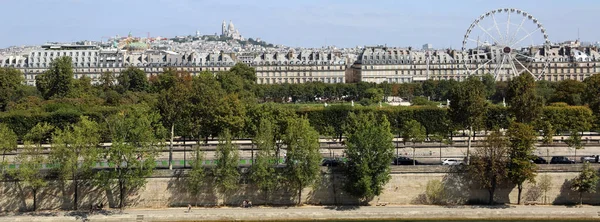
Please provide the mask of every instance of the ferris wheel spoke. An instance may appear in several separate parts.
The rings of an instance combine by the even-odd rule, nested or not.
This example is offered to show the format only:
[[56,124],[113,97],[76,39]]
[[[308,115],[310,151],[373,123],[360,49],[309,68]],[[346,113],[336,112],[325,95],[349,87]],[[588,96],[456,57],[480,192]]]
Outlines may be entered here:
[[536,76],[526,67],[526,66],[517,59],[515,58],[513,58],[513,60],[520,64],[523,68],[523,70],[518,74],[520,74],[524,71],[526,71],[532,75]]
[[507,22],[506,38],[506,45],[510,44],[510,37],[509,33],[510,27],[510,17],[511,13],[508,13]]
[[535,30],[529,33],[524,37],[520,39],[520,40],[516,42],[509,46],[512,48],[515,45],[519,43],[524,40],[530,36],[534,33],[541,29],[541,28],[542,27],[538,28]]
[[[475,73],[480,69],[483,67],[484,67],[492,61],[493,60],[488,60],[488,61],[481,65],[478,65],[478,67],[476,69],[469,73],[467,74],[472,75],[474,73]],[[467,68],[468,70],[468,67]]]
[[502,58],[502,62],[501,60],[500,66],[497,66],[497,64],[494,70],[494,74],[495,78],[497,77],[499,73],[503,66],[506,59],[506,55],[503,55]]
[[517,36],[519,32],[523,26],[523,25],[527,18],[528,17],[524,16],[519,26],[516,30],[510,41],[511,41],[511,44],[509,45],[512,45],[512,41],[514,41],[514,40]]
[[492,19],[494,23],[494,26],[496,30],[498,33],[499,37],[502,42],[498,42],[501,44],[506,44],[506,43],[502,34],[501,33],[497,23],[494,15],[496,13],[492,13]]
[[481,26],[478,22],[477,25],[484,33],[485,33],[494,40],[495,43],[499,43],[499,41],[492,35],[486,30],[482,27]]
[[514,76],[518,75],[518,70],[517,70],[515,65],[513,61],[512,60],[512,55],[511,57],[509,53],[508,58],[509,56],[509,62],[511,67],[510,67],[513,71],[513,75],[516,75]]

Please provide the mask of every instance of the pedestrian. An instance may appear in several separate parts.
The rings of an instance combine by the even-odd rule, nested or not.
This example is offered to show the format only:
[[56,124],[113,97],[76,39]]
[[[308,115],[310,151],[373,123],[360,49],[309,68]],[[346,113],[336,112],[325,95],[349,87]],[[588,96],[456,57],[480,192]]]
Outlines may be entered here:
[[188,204],[188,213],[192,212],[191,211],[191,204]]

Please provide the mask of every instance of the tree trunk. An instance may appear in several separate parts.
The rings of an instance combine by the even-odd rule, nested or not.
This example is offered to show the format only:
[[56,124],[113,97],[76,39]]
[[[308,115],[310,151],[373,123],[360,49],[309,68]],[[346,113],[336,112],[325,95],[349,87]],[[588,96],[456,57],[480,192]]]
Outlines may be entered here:
[[36,189],[32,189],[33,193],[33,211],[37,211],[37,187]]
[[518,205],[522,204],[521,203],[521,196],[523,187],[522,184],[518,184],[517,186],[518,190]]
[[124,200],[125,202],[125,196],[124,185],[122,179],[119,179],[119,199],[120,197],[119,206],[120,210],[122,211],[125,205]]
[[492,188],[488,189],[489,194],[489,198],[488,203],[490,205],[492,205],[494,201],[494,198],[495,188]]
[[469,127],[468,140],[467,153],[467,157],[465,158],[467,158],[466,162],[468,162],[465,164],[469,165],[470,163],[470,152],[472,136],[473,131],[473,127],[471,126]]
[[169,156],[169,160],[168,167],[169,165],[169,170],[171,170],[173,169],[172,165],[173,159],[173,148],[174,132],[174,128],[175,124],[173,122],[171,125],[171,129],[170,134],[171,132],[170,139]]
[[301,200],[302,194],[302,189],[301,187],[298,191],[298,204],[296,205],[300,206],[302,202],[302,198]]
[[78,178],[74,173],[73,178],[74,194],[74,203],[73,208],[75,211],[78,210]]
[[580,207],[582,204],[582,196],[583,192],[579,192],[579,193]]

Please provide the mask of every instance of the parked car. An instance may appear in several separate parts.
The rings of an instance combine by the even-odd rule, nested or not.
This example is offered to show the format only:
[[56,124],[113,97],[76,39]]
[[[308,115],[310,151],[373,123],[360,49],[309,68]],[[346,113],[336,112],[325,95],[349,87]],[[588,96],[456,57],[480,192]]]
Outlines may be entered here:
[[322,166],[327,166],[336,167],[342,164],[342,161],[340,159],[334,158],[324,158],[322,161]]
[[464,165],[464,161],[460,159],[445,159],[442,161],[442,165]]
[[553,156],[550,162],[550,164],[574,164],[575,162],[574,160],[570,160],[570,159],[564,156]]
[[547,160],[544,159],[544,158],[537,156],[536,157],[536,158],[532,160],[535,164],[546,164],[548,163]]
[[416,165],[420,164],[419,162],[410,158],[406,157],[403,157],[401,156],[394,159],[392,164],[395,165],[411,165],[416,164]]
[[599,161],[599,155],[592,155],[590,156],[582,156],[580,159],[582,163],[598,163]]

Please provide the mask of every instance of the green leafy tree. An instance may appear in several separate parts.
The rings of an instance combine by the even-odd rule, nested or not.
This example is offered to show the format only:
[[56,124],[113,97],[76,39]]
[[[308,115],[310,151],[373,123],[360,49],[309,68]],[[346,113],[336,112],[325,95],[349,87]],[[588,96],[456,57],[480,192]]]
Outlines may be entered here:
[[5,158],[7,153],[12,152],[17,150],[17,142],[18,138],[16,134],[6,125],[4,124],[0,124],[0,149],[2,152],[2,161],[1,165],[2,169],[2,175],[0,176],[4,176],[6,163]]
[[517,185],[518,191],[518,204],[521,204],[521,195],[523,188],[523,184],[526,180],[534,184],[535,180],[537,167],[532,161],[534,159],[535,143],[537,139],[534,131],[531,126],[521,123],[513,122],[509,128],[507,133],[510,141],[508,170],[508,177],[512,183]]
[[23,151],[19,153],[16,158],[16,162],[19,163],[19,167],[11,173],[17,180],[21,186],[28,188],[33,192],[33,210],[37,211],[37,194],[40,189],[47,186],[48,182],[45,178],[45,175],[41,172],[43,164],[47,162],[47,156],[43,152],[42,142],[46,142],[54,129],[54,127],[46,123],[39,123],[31,129],[25,137],[26,140],[24,144]]
[[495,94],[496,90],[496,81],[493,75],[489,74],[484,74],[481,78],[481,80],[485,87],[486,97],[487,98],[489,99],[490,98]]
[[113,89],[116,85],[117,79],[113,73],[109,71],[102,73],[100,77],[100,86],[103,91],[105,91]]
[[392,143],[393,136],[390,130],[390,125],[385,116],[378,118],[374,114],[369,112],[356,115],[352,112],[349,117],[349,123],[346,130],[347,131],[346,150],[348,161],[345,168],[346,181],[345,186],[346,191],[364,201],[369,201],[374,197],[381,194],[383,190],[383,186],[390,180],[390,163],[393,158],[394,149]]
[[146,74],[143,70],[133,67],[129,67],[121,72],[117,79],[120,93],[123,93],[127,91],[140,92],[146,91],[149,87],[149,83]]
[[50,63],[50,68],[42,74],[36,76],[36,86],[38,90],[42,95],[45,99],[56,98],[62,98],[68,96],[71,91],[74,87],[72,61],[71,57],[63,56],[65,57],[59,57],[54,60]]
[[564,102],[570,105],[582,105],[582,95],[585,89],[585,83],[575,80],[566,79],[568,80],[559,81],[552,98],[550,102]]
[[545,144],[552,144],[553,142],[553,136],[555,135],[556,131],[549,119],[542,119],[538,121],[537,122],[538,128],[540,129],[543,137],[542,139],[542,143]]
[[49,184],[42,172],[42,166],[46,161],[46,156],[43,152],[43,149],[40,143],[33,144],[28,141],[24,143],[23,151],[17,155],[16,160],[19,164],[19,168],[12,172],[13,177],[17,179],[18,183],[23,187],[28,188],[32,191],[33,199],[33,211],[37,211],[38,205],[37,206],[38,200],[38,191]]
[[536,88],[536,84],[534,79],[530,73],[524,73],[519,76],[512,79],[509,83],[509,87],[507,93],[507,99],[509,107],[509,111],[513,114],[517,121],[523,123],[530,123],[537,119],[541,113],[543,104],[542,100],[538,97],[535,90]]
[[485,94],[485,87],[479,79],[475,77],[469,77],[466,81],[461,82],[451,89],[450,94],[450,108],[448,113],[451,119],[457,127],[469,130],[468,136],[467,155],[467,165],[470,161],[470,152],[472,137],[475,130],[483,124],[483,119],[487,109],[487,103],[484,96]]
[[98,160],[100,137],[100,128],[97,123],[88,119],[87,117],[83,116],[80,121],[72,126],[68,126],[63,130],[57,130],[53,136],[53,146],[50,155],[50,160],[53,164],[60,178],[64,181],[72,180],[73,192],[73,209],[77,210],[80,198],[79,187],[81,182],[92,177],[92,170]]
[[426,136],[426,131],[425,129],[418,121],[414,120],[410,120],[403,126],[402,133],[403,142],[406,144],[406,142],[411,142],[413,145],[413,165],[416,164],[414,157],[415,155],[415,148],[414,144],[418,142],[422,142],[425,140]]
[[269,194],[273,192],[277,188],[279,177],[275,169],[275,165],[277,160],[275,154],[276,154],[275,129],[273,122],[268,119],[264,118],[260,120],[260,129],[254,139],[254,143],[256,143],[258,151],[257,156],[250,169],[250,179],[264,195],[265,202],[269,200]]
[[575,161],[577,161],[577,150],[585,148],[584,147],[582,141],[582,137],[579,131],[577,130],[571,130],[570,132],[570,136],[566,139],[563,141],[567,144],[566,145],[574,149],[575,155]]
[[[173,157],[173,142],[175,135],[175,131],[176,125],[180,126],[185,125],[184,121],[191,115],[193,105],[189,101],[191,94],[191,77],[188,75],[177,75],[173,70],[159,75],[158,79],[162,79],[170,84],[160,84],[165,88],[160,88],[157,105],[156,105],[161,115],[163,124],[166,127],[170,129],[169,158],[169,169],[172,169]],[[170,79],[168,82],[164,79]],[[179,135],[185,135],[184,133]]]
[[112,189],[116,186],[119,193],[119,208],[123,209],[126,205],[127,198],[130,193],[144,186],[146,182],[146,178],[152,174],[155,164],[155,159],[157,152],[156,147],[160,147],[160,140],[165,131],[159,121],[159,115],[145,107],[134,107],[132,108],[123,110],[109,117],[106,121],[109,129],[112,146],[103,153],[104,158],[111,168],[110,170],[101,171],[97,173],[96,183],[101,186],[107,189]]
[[488,204],[494,204],[494,195],[496,190],[501,183],[506,180],[508,161],[506,157],[507,155],[507,151],[508,141],[500,131],[492,131],[486,138],[484,146],[476,150],[470,164],[466,165],[466,172],[465,176],[482,188],[487,190],[489,195]]
[[283,142],[287,147],[287,154],[285,159],[286,163],[283,176],[287,183],[287,187],[292,191],[298,192],[298,205],[300,205],[302,200],[302,190],[306,187],[316,184],[320,178],[320,166],[322,157],[319,151],[318,133],[310,126],[308,119],[304,118],[294,118],[289,120],[286,132],[283,138]]
[[598,121],[600,114],[600,75],[595,74],[589,77],[588,77],[583,81],[585,85],[585,89],[583,92],[583,98],[586,102],[597,118],[596,125],[597,129],[600,125],[600,122]]
[[205,191],[205,187],[206,181],[205,182],[206,175],[204,167],[202,163],[204,159],[200,150],[199,146],[196,146],[194,155],[194,159],[191,163],[191,170],[189,171],[185,182],[192,196],[196,198],[196,206],[197,204],[197,199],[198,195]]
[[573,179],[571,189],[575,191],[579,192],[579,199],[580,205],[583,203],[582,198],[584,193],[595,193],[597,184],[598,184],[599,178],[596,171],[592,168],[589,163],[584,163],[582,170],[578,177]]
[[217,191],[223,195],[238,188],[240,175],[238,168],[240,156],[239,149],[236,145],[232,143],[232,137],[229,131],[225,130],[219,137],[219,144],[217,145],[215,157],[217,162],[213,172],[216,188],[217,186]]
[[55,129],[54,126],[51,125],[47,123],[43,122],[44,123],[39,123],[37,124],[32,128],[30,130],[23,138],[27,141],[33,142],[35,144],[41,144],[45,142],[49,142]]
[[20,88],[22,88],[22,83],[24,79],[22,72],[16,69],[12,68],[0,68],[0,111],[6,111],[7,106],[9,102],[14,100],[17,96]]

